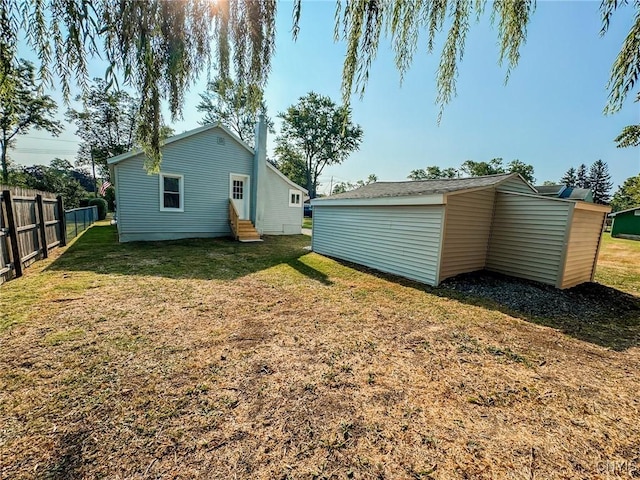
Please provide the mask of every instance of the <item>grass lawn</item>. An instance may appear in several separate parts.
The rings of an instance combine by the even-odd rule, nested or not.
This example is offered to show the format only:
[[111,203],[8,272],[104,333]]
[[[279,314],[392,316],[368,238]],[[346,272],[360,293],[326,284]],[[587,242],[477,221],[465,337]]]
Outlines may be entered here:
[[[640,469],[640,318],[607,318],[607,337],[586,342],[579,334],[580,319],[572,319],[573,330],[502,308],[497,304],[441,288],[436,289],[354,268],[307,251],[309,236],[269,237],[261,244],[242,244],[220,239],[117,245],[114,227],[98,223],[67,248],[30,267],[24,277],[0,286],[0,478],[69,479],[73,478],[336,479],[515,479],[632,478]],[[597,280],[636,296],[640,295],[640,243],[605,238]],[[612,331],[626,337],[610,348]]]
[[312,228],[312,218],[308,217],[304,217],[303,219],[302,228]]

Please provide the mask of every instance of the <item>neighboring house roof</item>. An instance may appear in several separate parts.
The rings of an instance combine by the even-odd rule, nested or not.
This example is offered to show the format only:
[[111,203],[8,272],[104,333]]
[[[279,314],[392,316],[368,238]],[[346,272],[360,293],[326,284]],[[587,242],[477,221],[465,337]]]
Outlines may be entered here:
[[593,201],[593,197],[591,189],[586,188],[568,187],[561,193],[560,198],[564,198],[574,200]]
[[[235,141],[248,150],[251,154],[255,153],[253,148],[240,139],[236,134],[219,122],[216,124],[208,124],[165,139],[162,145],[163,146],[185,139],[197,134],[218,128],[222,130],[227,134],[232,137]],[[138,148],[114,157],[108,159],[107,162],[109,165],[113,165],[143,153],[143,150]]]
[[567,187],[564,185],[539,185],[541,186],[536,185],[535,188],[541,196],[558,196],[558,198]]
[[[526,181],[517,173],[504,174],[465,178],[443,179],[414,181],[392,182],[377,182],[369,184],[354,190],[330,196],[319,200],[358,199],[368,199],[390,197],[417,196],[441,194],[465,190],[495,186],[509,179],[520,178],[528,185]],[[531,186],[532,194],[536,191]]]
[[574,200],[581,200],[591,202],[593,201],[593,197],[591,189],[585,188],[571,187],[563,185],[543,185],[539,186],[534,186],[540,196],[551,197]]
[[615,212],[609,214],[609,217],[614,217],[620,214],[640,210],[640,205],[629,209],[624,210]]
[[304,194],[308,194],[308,191],[304,188],[297,184],[292,181],[287,177],[272,164],[269,162],[267,162],[267,167],[269,168],[280,177],[287,183],[292,187],[296,189],[301,190]]

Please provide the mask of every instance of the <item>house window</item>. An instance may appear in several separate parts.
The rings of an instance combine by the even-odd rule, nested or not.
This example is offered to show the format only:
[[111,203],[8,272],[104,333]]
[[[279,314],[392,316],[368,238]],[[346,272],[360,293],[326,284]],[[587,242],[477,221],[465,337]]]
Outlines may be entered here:
[[289,192],[289,205],[290,207],[301,206],[301,192],[297,190],[290,189]]
[[183,175],[164,174],[160,173],[160,211],[175,211],[180,212],[184,211],[184,200]]
[[232,189],[232,196],[234,200],[242,200],[244,196],[244,181],[240,180],[233,180]]

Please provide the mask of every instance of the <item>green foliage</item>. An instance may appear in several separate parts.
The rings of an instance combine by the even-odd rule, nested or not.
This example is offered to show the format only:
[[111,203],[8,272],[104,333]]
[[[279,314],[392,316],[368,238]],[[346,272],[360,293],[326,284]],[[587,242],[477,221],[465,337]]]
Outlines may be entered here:
[[584,163],[577,168],[576,173],[576,178],[575,185],[569,185],[574,186],[580,188],[590,188],[589,179],[589,175],[587,167]]
[[[74,80],[86,89],[88,82],[88,59],[96,55],[110,63],[106,75],[108,89],[123,75],[125,83],[139,95],[138,114],[146,121],[138,123],[137,134],[144,149],[150,155],[149,170],[157,171],[161,157],[160,150],[162,135],[161,102],[166,100],[173,120],[180,116],[185,93],[203,71],[215,67],[217,76],[226,80],[232,70],[241,83],[252,88],[262,88],[267,81],[275,46],[275,23],[277,4],[274,0],[255,1],[163,0],[144,2],[137,0],[78,2],[74,0],[18,0],[0,3],[0,71],[4,72],[14,63],[19,40],[25,42],[39,59],[39,76],[52,84],[51,71],[55,71],[64,95],[69,98],[70,83]],[[490,3],[485,0],[434,1],[398,0],[391,2],[373,1],[337,2],[334,34],[336,40],[343,39],[346,45],[342,79],[343,103],[348,106],[352,93],[363,95],[383,32],[395,53],[395,63],[402,79],[412,63],[418,44],[424,40],[427,54],[432,53],[441,36],[444,44],[436,76],[437,100],[441,110],[455,96],[458,65],[462,61],[466,38],[472,20],[479,21],[489,4],[492,22],[497,26],[498,61],[507,65],[507,75],[517,64],[535,6],[535,0],[497,0]],[[622,109],[623,101],[637,83],[640,70],[640,3],[635,1],[637,14],[611,70],[607,113]],[[601,7],[604,34],[614,13],[628,1],[602,0]],[[293,38],[299,33],[302,7],[302,0],[294,0],[293,5]],[[11,82],[0,81],[0,95],[11,89]]]
[[577,184],[577,173],[575,168],[574,167],[570,167],[561,179],[560,182],[561,184],[569,187],[578,185]]
[[593,194],[594,203],[605,204],[609,203],[611,197],[610,192],[613,185],[608,169],[608,165],[600,159],[592,164],[589,171],[589,184]]
[[[431,54],[441,32],[446,31],[443,48],[436,77],[437,91],[436,103],[442,108],[456,95],[456,83],[459,63],[462,59],[467,34],[472,18],[479,19],[485,10],[486,0],[449,2],[420,2],[399,0],[392,2],[349,2],[344,5],[339,2],[336,12],[336,39],[340,38],[340,29],[347,48],[343,69],[343,102],[347,104],[352,93],[364,94],[372,62],[376,57],[380,39],[383,32],[390,41],[395,53],[395,62],[402,78],[411,65],[421,37],[426,34],[427,53]],[[520,47],[525,41],[527,28],[535,3],[530,0],[518,1],[501,1],[491,2],[492,19],[498,26],[499,63],[507,62],[507,73],[518,64]],[[295,33],[301,7],[297,1],[294,8]]]
[[608,169],[608,165],[601,160],[596,160],[589,169],[585,164],[581,164],[578,168],[571,167],[564,175],[560,181],[563,184],[570,187],[585,188],[591,189],[593,195],[594,203],[607,204],[611,197],[610,192],[613,185]]
[[613,140],[618,144],[616,146],[619,148],[632,147],[636,147],[640,146],[640,124],[638,125],[632,125],[624,127],[622,133]]
[[375,174],[369,174],[367,178],[363,180],[361,179],[354,183],[348,182],[340,182],[335,185],[331,194],[335,195],[336,194],[342,193],[373,183],[377,182],[378,178]]
[[276,139],[276,148],[275,152],[278,157],[278,165],[285,163],[294,163],[293,169],[299,168],[302,160],[304,164],[305,181],[302,185],[308,190],[311,198],[315,198],[318,184],[318,178],[327,165],[340,164],[354,151],[359,148],[363,133],[361,127],[351,122],[351,110],[345,106],[338,106],[328,97],[311,92],[299,99],[297,103],[278,115],[283,120],[280,135]]
[[478,162],[470,160],[466,160],[460,167],[460,171],[471,177],[500,174],[505,173],[505,170],[502,163],[504,159],[500,158],[495,158],[486,163],[485,161]]
[[255,143],[255,125],[260,114],[264,115],[267,126],[271,133],[275,133],[273,121],[266,115],[267,109],[263,97],[262,89],[255,85],[247,85],[229,78],[218,78],[208,83],[207,90],[200,94],[201,101],[197,106],[197,110],[206,114],[200,124],[221,123],[235,133],[241,140],[253,147]]
[[472,177],[510,173],[519,173],[524,179],[530,183],[535,183],[534,172],[534,167],[516,159],[510,162],[504,167],[502,158],[495,158],[487,162],[467,160],[457,169],[451,167],[442,169],[437,166],[430,166],[423,169],[412,170],[407,177],[412,180],[421,180],[438,179],[455,178],[460,177],[461,173],[467,176]]
[[451,167],[447,168],[441,168],[437,166],[429,166],[424,169],[420,169],[412,170],[408,176],[409,179],[414,180],[427,180],[431,179],[454,178],[458,177],[458,171],[454,168]]
[[534,167],[523,162],[517,159],[515,159],[507,164],[507,173],[517,173],[521,175],[525,180],[531,184],[534,184],[536,180],[534,176]]
[[103,220],[106,218],[108,205],[106,200],[102,198],[93,198],[88,201],[88,206],[97,206],[98,214],[98,219]]
[[99,177],[109,179],[108,158],[127,152],[134,147],[138,121],[137,107],[139,100],[120,90],[107,90],[105,80],[96,78],[82,96],[76,97],[76,101],[81,101],[83,106],[82,110],[69,109],[65,116],[68,121],[76,125],[76,135],[82,139],[78,153],[77,162],[79,166],[92,166],[92,159],[95,164]]
[[613,196],[611,203],[612,211],[617,211],[624,210],[638,206],[640,206],[640,175],[627,178],[621,187],[620,186]]
[[[0,59],[4,68],[0,73],[0,162],[2,169],[2,181],[7,184],[9,180],[9,171],[8,150],[13,144],[17,136],[27,133],[31,128],[48,131],[56,137],[62,130],[62,125],[52,117],[57,112],[57,106],[55,102],[50,96],[41,94],[40,86],[37,82],[34,65],[26,60]],[[2,29],[2,22],[0,16],[0,32]],[[1,52],[1,57],[8,52]]]
[[115,202],[115,189],[112,185],[106,189],[105,193],[104,198],[107,202],[108,210],[114,212],[116,207]]
[[74,208],[78,207],[82,198],[87,195],[87,192],[75,177],[77,171],[72,169],[70,162],[66,160],[55,159],[51,162],[51,166],[39,165],[24,167],[10,176],[10,184],[58,194],[62,196],[66,208]]

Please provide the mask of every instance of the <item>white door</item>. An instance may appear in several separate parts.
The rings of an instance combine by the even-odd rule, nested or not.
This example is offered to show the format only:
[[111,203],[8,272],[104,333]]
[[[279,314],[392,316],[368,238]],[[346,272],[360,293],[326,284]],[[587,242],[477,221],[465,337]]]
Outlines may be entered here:
[[249,199],[249,176],[243,175],[231,174],[230,179],[230,196],[238,213],[240,219],[249,219],[249,210],[250,206]]

